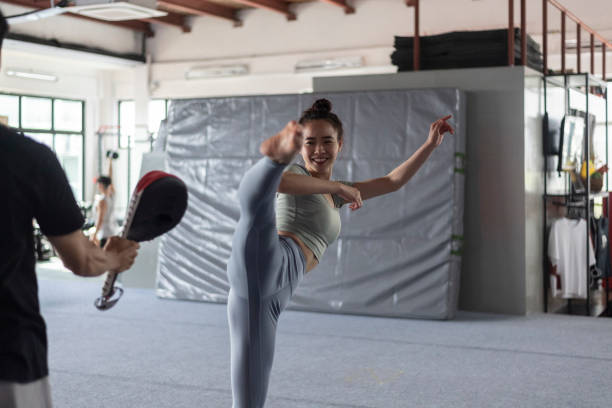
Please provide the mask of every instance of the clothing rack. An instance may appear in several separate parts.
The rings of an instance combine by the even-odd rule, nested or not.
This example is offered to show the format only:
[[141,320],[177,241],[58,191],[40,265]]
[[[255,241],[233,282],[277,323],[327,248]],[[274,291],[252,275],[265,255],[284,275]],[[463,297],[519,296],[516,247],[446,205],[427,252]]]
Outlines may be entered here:
[[[544,112],[548,113],[547,104],[548,86],[551,85],[563,88],[565,97],[565,113],[569,114],[571,105],[570,96],[571,90],[584,94],[586,111],[585,126],[585,133],[583,153],[583,160],[586,160],[586,169],[587,181],[584,192],[575,192],[571,184],[570,178],[565,172],[565,189],[564,193],[548,194],[548,174],[553,170],[549,168],[549,158],[545,155],[544,162],[544,226],[543,230],[544,238],[544,274],[544,311],[548,312],[550,281],[547,245],[548,205],[550,200],[564,200],[561,202],[553,202],[554,205],[565,207],[569,210],[578,208],[583,211],[586,221],[587,234],[586,245],[587,296],[585,310],[587,317],[592,315],[590,256],[591,249],[589,244],[592,210],[594,199],[605,197],[608,201],[606,206],[607,210],[605,215],[609,219],[612,214],[610,198],[608,192],[608,177],[606,173],[603,193],[595,194],[591,192],[590,172],[591,144],[591,137],[593,133],[589,128],[589,95],[593,94],[604,99],[605,103],[605,160],[608,164],[608,101],[607,82],[598,79],[589,74],[579,74],[544,75]],[[612,316],[612,311],[610,299],[610,281],[608,277],[605,294],[605,309],[598,316]],[[572,312],[572,299],[568,299],[567,304],[568,314]],[[607,234],[610,238],[610,230]]]

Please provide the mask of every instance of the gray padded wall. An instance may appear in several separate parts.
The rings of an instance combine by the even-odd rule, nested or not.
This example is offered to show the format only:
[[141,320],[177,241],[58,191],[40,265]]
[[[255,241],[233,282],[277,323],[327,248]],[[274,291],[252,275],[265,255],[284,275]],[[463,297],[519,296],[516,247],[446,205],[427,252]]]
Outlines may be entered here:
[[452,113],[456,134],[448,137],[407,185],[397,192],[366,201],[360,210],[352,212],[345,206],[341,211],[342,229],[339,239],[328,248],[319,266],[307,274],[294,295],[291,308],[327,312],[441,319],[453,318],[457,307],[461,259],[458,255],[463,231],[463,204],[464,176],[459,170],[463,164],[456,154],[465,152],[465,106],[463,94],[455,88],[411,91],[371,91],[365,92],[219,98],[173,101],[168,115],[166,149],[168,159],[167,168],[186,182],[190,193],[188,210],[181,224],[163,238],[160,247],[157,292],[161,297],[219,302],[226,302],[228,287],[225,268],[231,249],[231,239],[239,214],[237,189],[242,176],[261,156],[257,150],[261,141],[280,130],[290,120],[296,119],[318,97],[328,97],[345,126],[345,144],[334,169],[333,179],[357,181],[384,175],[406,160],[426,139],[430,123],[444,115]]

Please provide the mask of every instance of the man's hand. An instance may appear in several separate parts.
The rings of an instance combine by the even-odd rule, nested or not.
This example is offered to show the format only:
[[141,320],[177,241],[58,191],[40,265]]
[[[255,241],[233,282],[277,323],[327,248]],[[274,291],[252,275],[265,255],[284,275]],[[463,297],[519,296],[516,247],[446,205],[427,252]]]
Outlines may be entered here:
[[115,257],[118,262],[119,267],[111,271],[117,273],[122,272],[130,268],[133,264],[138,253],[139,245],[137,242],[132,241],[116,236],[114,236],[109,238],[104,247],[104,251],[110,256]]
[[447,115],[431,124],[428,138],[427,142],[430,146],[435,147],[439,146],[442,142],[444,138],[444,134],[447,132],[454,134],[454,130],[446,121],[450,119],[453,115]]
[[354,211],[362,207],[363,203],[360,190],[342,183],[338,183],[338,191],[335,193],[346,201],[351,203],[349,207]]

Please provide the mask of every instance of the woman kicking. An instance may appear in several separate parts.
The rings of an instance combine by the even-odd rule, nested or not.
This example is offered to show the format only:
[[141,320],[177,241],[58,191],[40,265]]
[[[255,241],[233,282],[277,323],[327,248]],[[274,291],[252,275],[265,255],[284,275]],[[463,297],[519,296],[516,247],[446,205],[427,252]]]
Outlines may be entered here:
[[[361,208],[363,200],[396,191],[408,182],[442,140],[446,132],[455,133],[447,121],[450,115],[438,120],[431,125],[427,140],[411,157],[384,177],[354,183],[331,180],[334,163],[343,145],[343,130],[341,121],[331,110],[331,103],[325,99],[319,99],[303,114],[298,123],[292,121],[279,133],[261,143],[260,151],[264,156],[244,175],[238,190],[241,214],[233,239],[232,251],[227,268],[230,287],[228,302],[228,317],[230,329],[233,408],[258,408],[264,406],[273,359],[276,328],[280,313],[284,310],[303,275],[317,265],[327,247],[338,237],[340,230],[339,207],[348,202],[353,211]],[[286,167],[300,151],[306,167],[295,164]]]

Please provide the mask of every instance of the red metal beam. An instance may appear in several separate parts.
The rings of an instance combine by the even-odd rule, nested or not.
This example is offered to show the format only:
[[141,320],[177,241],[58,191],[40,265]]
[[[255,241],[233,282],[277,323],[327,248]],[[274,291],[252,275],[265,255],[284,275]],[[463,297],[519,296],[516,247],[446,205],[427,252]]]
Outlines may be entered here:
[[177,12],[203,16],[212,16],[221,18],[232,21],[235,26],[241,26],[243,22],[236,17],[236,10],[213,3],[195,0],[158,0],[157,5],[165,9]]
[[159,17],[148,19],[142,19],[138,21],[142,21],[157,24],[162,24],[177,27],[181,29],[185,33],[191,32],[191,27],[186,23],[186,19],[184,15],[168,12],[168,16]]
[[283,1],[279,0],[232,0],[245,5],[250,6],[257,8],[262,8],[266,9],[286,15],[287,20],[296,20],[296,15],[289,10],[289,4]]
[[514,1],[512,0],[507,1],[509,5],[508,12],[509,12],[508,17],[508,65],[513,67],[515,62],[514,53]]
[[548,4],[547,0],[542,0],[543,4],[543,62],[543,72],[546,76],[548,69],[548,61],[547,57],[548,49],[548,21],[547,23],[548,15]]
[[595,67],[594,52],[595,54],[594,45],[594,38],[593,34],[590,34],[590,73],[593,74],[595,73],[594,69]]
[[606,44],[603,44],[602,42],[602,78],[605,82],[606,80]]
[[324,2],[344,8],[345,12],[345,14],[351,14],[355,12],[355,9],[347,3],[347,0],[319,0],[323,2]]
[[414,42],[414,53],[413,57],[414,61],[414,68],[415,72],[420,70],[420,54],[421,56],[420,47],[420,0],[414,0],[415,5],[414,8],[415,27]]
[[525,66],[527,63],[527,55],[526,51],[527,47],[526,32],[526,0],[521,0],[521,65]]
[[[96,22],[102,24],[110,25],[144,33],[148,36],[152,36],[153,32],[149,24],[145,22],[135,20],[129,21],[105,21],[71,13],[67,13],[64,15]],[[44,9],[48,8],[49,3],[41,1],[31,0],[2,0],[2,2],[36,9]]]
[[577,73],[581,73],[581,28],[580,24],[577,24],[577,50],[576,48],[577,56]]
[[413,71],[420,71],[420,14],[419,10],[420,2],[419,0],[406,0],[406,5],[409,7],[414,7],[414,25],[413,50]]
[[561,12],[561,49],[562,73],[566,73],[565,57],[566,43],[566,16],[565,12]]

